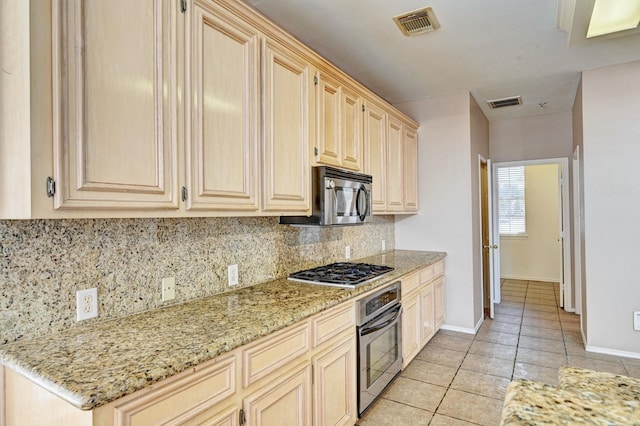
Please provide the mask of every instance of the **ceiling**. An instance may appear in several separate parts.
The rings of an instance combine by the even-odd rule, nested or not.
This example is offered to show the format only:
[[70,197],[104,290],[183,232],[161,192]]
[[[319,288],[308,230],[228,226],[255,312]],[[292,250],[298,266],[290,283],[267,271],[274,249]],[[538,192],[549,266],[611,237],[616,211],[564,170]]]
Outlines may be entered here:
[[[571,110],[582,70],[631,61],[640,60],[640,34],[614,38],[592,40],[568,46],[569,34],[557,27],[558,0],[259,0],[244,0],[324,57],[389,102],[396,103],[466,91],[472,94],[490,121],[501,119],[567,111]],[[404,37],[391,18],[427,6],[432,7],[441,26],[437,31],[412,37]],[[522,105],[492,111],[484,101],[522,95]],[[594,0],[576,0],[589,3]]]

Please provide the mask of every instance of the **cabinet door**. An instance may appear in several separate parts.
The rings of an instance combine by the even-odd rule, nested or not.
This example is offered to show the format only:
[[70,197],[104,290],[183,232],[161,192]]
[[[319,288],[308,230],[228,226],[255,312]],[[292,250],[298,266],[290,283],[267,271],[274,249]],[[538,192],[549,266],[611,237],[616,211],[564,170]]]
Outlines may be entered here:
[[387,129],[386,124],[387,116],[385,112],[374,104],[368,102],[365,104],[364,127],[364,136],[365,172],[373,176],[372,189],[372,212],[382,212],[386,211],[387,205],[386,161],[387,137]]
[[133,2],[125,0],[101,1],[70,0],[66,2],[53,2],[53,51],[54,177],[58,183],[54,203],[54,208],[170,208],[178,208],[176,104],[176,27],[177,3],[169,0],[156,0],[148,2]]
[[259,49],[257,32],[248,25],[229,16],[212,2],[196,0],[191,9],[191,27],[186,56],[190,65],[188,89],[190,97],[187,104],[187,115],[190,119],[187,126],[187,186],[189,190],[186,209],[251,210],[259,209],[258,187],[259,171],[258,165]]
[[310,208],[310,172],[308,152],[309,140],[309,124],[308,120],[309,102],[308,76],[309,64],[286,47],[273,41],[265,39],[262,58],[263,62],[263,83],[264,169],[263,209],[267,211],[294,212],[307,212]]
[[404,190],[403,183],[403,165],[404,161],[402,141],[403,137],[402,126],[401,122],[392,116],[388,116],[388,120],[387,171],[387,211],[403,211],[403,194]]
[[434,302],[435,324],[435,332],[445,323],[446,318],[446,314],[445,307],[446,309],[445,288],[445,281],[444,276],[442,276],[436,280],[433,285],[434,287]]
[[435,333],[434,320],[435,317],[434,312],[434,288],[432,284],[429,284],[420,290],[421,330],[421,347],[423,347],[431,338]]
[[362,163],[363,143],[362,131],[363,123],[362,100],[357,94],[343,87],[341,97],[342,97],[341,110],[341,128],[342,150],[341,163],[344,168],[356,171],[362,171],[363,167]]
[[403,368],[405,368],[417,354],[421,350],[422,334],[420,320],[420,311],[419,302],[420,304],[419,292],[417,292],[403,299],[402,304],[403,309],[402,318],[402,341],[403,363]]
[[357,419],[357,403],[356,354],[356,338],[354,334],[331,346],[335,346],[323,354],[313,358],[314,374],[314,425],[318,426],[331,425],[353,425]]
[[410,128],[403,126],[403,140],[404,162],[404,189],[403,210],[406,212],[418,212],[418,207],[418,144],[417,133],[415,129]]
[[284,375],[274,380],[245,399],[243,403],[247,425],[254,426],[276,425],[283,426],[307,426],[311,424],[311,400],[310,396],[311,382],[311,366],[307,363]]
[[316,109],[317,149],[317,162],[328,165],[340,166],[342,155],[340,135],[340,113],[341,91],[339,84],[325,75],[317,72],[316,77],[317,84],[316,89]]

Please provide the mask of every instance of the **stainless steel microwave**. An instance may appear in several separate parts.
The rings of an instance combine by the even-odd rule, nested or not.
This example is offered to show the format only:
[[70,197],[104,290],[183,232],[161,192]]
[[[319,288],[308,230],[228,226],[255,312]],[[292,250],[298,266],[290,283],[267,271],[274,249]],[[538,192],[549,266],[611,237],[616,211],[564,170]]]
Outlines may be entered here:
[[364,223],[371,214],[371,192],[372,176],[327,166],[319,166],[312,169],[312,209],[311,216],[280,216],[280,223],[301,226],[355,225]]

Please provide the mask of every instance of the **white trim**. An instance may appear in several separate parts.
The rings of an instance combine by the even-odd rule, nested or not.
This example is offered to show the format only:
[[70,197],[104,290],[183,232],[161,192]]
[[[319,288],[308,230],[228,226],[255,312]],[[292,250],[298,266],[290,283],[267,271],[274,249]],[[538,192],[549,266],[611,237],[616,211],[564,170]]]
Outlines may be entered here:
[[598,347],[594,346],[586,345],[584,349],[588,352],[598,353],[616,356],[621,357],[636,359],[640,359],[640,353],[636,352],[623,351],[607,348]]
[[445,324],[441,326],[441,329],[444,330],[459,332],[467,334],[472,334],[472,335],[476,334],[476,330],[472,328],[470,328],[455,326]]
[[574,249],[574,283],[575,311],[578,315],[582,313],[582,273],[581,232],[580,183],[580,147],[578,144],[574,151],[572,163],[572,181],[573,203]]
[[525,277],[509,275],[501,275],[501,279],[519,280],[528,281],[536,281],[554,283],[558,284],[557,278],[545,278]]

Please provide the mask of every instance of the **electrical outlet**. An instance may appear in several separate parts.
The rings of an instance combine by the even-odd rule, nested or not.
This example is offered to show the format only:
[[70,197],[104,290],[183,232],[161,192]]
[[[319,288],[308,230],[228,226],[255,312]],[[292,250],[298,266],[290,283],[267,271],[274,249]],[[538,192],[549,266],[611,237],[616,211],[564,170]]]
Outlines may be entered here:
[[233,265],[229,265],[228,268],[228,285],[230,286],[234,286],[238,285],[239,280],[238,277],[238,266],[239,265],[235,264]]
[[162,302],[167,301],[174,300],[176,296],[175,295],[175,277],[167,277],[162,279]]
[[351,255],[351,253],[350,246],[345,246],[345,259],[350,259]]
[[80,321],[88,319],[98,317],[98,311],[97,288],[91,288],[89,289],[81,290],[76,292],[77,321]]
[[386,250],[386,240],[383,239],[381,242],[381,246],[383,252],[384,251]]
[[640,311],[634,311],[634,330],[640,331]]

